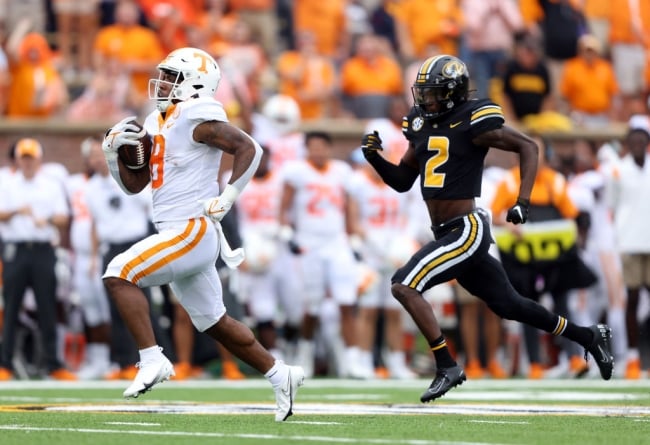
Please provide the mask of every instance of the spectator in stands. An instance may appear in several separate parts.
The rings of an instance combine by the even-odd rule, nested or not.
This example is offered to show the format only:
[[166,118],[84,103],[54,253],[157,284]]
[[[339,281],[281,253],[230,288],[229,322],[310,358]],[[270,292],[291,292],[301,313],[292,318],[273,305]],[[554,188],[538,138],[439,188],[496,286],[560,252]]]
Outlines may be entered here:
[[116,5],[115,24],[104,27],[99,30],[94,42],[94,66],[98,68],[106,63],[108,58],[117,57],[124,72],[130,75],[134,90],[141,97],[148,99],[148,88],[149,80],[155,72],[158,62],[164,58],[164,52],[159,38],[154,31],[139,24],[140,10],[136,2],[129,0],[122,0]]
[[513,44],[513,34],[523,28],[523,22],[516,0],[462,0],[462,4],[465,21],[464,41],[469,52],[468,60],[474,86],[477,91],[477,97],[492,97],[492,100],[498,100],[490,86],[490,81],[495,78],[501,78],[507,60]]
[[577,56],[577,42],[579,37],[586,32],[586,20],[583,13],[583,2],[579,0],[520,0],[520,9],[525,23],[528,29],[542,38],[544,43],[544,53],[551,75],[552,97],[554,102],[553,109],[563,111],[559,93],[559,83],[565,60],[566,61]]
[[207,52],[218,58],[224,53],[228,45],[227,38],[230,29],[238,19],[238,15],[231,10],[228,0],[205,0],[205,5],[203,10],[198,13],[197,23],[197,27],[201,35],[200,39],[205,42],[204,46]]
[[302,119],[308,121],[332,116],[337,105],[333,99],[337,77],[335,67],[331,59],[318,53],[316,37],[313,31],[305,30],[296,32],[296,49],[287,51],[281,53],[276,63],[276,69],[279,82],[278,87],[278,93],[292,97],[298,103]]
[[11,77],[7,105],[7,118],[26,118],[30,117],[47,118],[60,114],[68,103],[69,97],[67,88],[55,64],[54,54],[43,35],[31,32],[21,36],[18,27],[16,32],[8,38],[7,48],[10,61],[10,73]]
[[650,212],[650,156],[648,149],[650,142],[650,134],[647,128],[630,126],[624,141],[624,146],[627,153],[615,168],[608,184],[608,200],[614,215],[616,238],[623,265],[623,277],[627,293],[626,317],[627,329],[628,353],[625,377],[631,379],[638,379],[641,375],[641,363],[639,351],[639,338],[640,324],[638,318],[638,309],[641,289],[650,289],[650,237],[648,237],[647,218]]
[[61,59],[62,74],[67,83],[79,80],[85,83],[89,81],[93,71],[92,54],[93,41],[99,26],[99,0],[52,0],[52,6],[55,13],[57,44]]
[[383,0],[377,4],[375,8],[371,10],[369,20],[374,34],[387,39],[390,43],[393,50],[397,53],[399,48],[394,13],[398,1],[394,0]]
[[[7,102],[11,79],[10,75],[9,66],[9,61],[6,53],[4,49],[3,45],[0,45],[0,115],[4,115],[6,110]],[[4,43],[4,36],[0,30],[0,41]],[[2,26],[0,23],[0,29]]]
[[622,103],[622,111],[621,120],[625,121],[634,114],[646,112],[646,107],[644,93],[648,91],[644,82],[644,69],[649,77],[650,43],[650,2],[643,0],[629,0],[612,4],[609,17],[610,23],[609,43],[611,52],[611,59],[621,91]]
[[10,35],[21,26],[24,21],[28,21],[28,32],[35,32],[43,34],[47,31],[47,10],[46,6],[47,0],[3,0],[0,4],[0,19],[6,28],[7,35]]
[[227,65],[230,69],[237,70],[246,81],[253,103],[257,103],[264,97],[266,92],[273,88],[273,74],[268,60],[263,47],[259,41],[255,40],[249,24],[241,19],[237,19],[230,28],[226,36],[226,44],[224,49],[219,58],[220,65]]
[[616,120],[620,113],[620,103],[618,103],[618,95],[619,89],[617,80],[610,62],[601,57],[601,48],[598,39],[590,34],[584,34],[578,41],[578,56],[565,62],[559,85],[560,93],[568,104],[571,118],[576,125],[593,128],[603,127]]
[[198,11],[195,7],[195,0],[138,0],[139,7],[140,6],[148,24],[155,30],[159,38],[164,51],[169,52],[177,48],[189,46],[188,35],[197,24],[198,15]]
[[454,55],[458,54],[458,40],[464,28],[463,12],[456,0],[440,0],[436,1],[422,0],[405,0],[395,4],[393,11],[396,19],[400,55],[403,62],[410,63],[417,59],[424,59],[433,55],[427,52],[427,46],[436,45],[439,49],[439,53]]
[[346,0],[294,0],[293,5],[293,14],[294,32],[298,34],[308,30],[315,39],[317,53],[328,57],[338,65],[350,56],[350,38],[347,25],[346,6]]
[[583,12],[586,18],[587,24],[587,28],[591,34],[597,37],[601,45],[604,54],[609,56],[609,35],[611,27],[610,20],[611,11],[614,4],[609,0],[583,0],[584,7]]
[[344,106],[354,117],[362,119],[385,117],[388,113],[391,96],[399,94],[403,91],[402,72],[400,65],[393,57],[385,42],[379,37],[372,34],[365,34],[356,41],[354,55],[345,61],[341,68],[341,90]]
[[13,362],[16,336],[19,328],[19,315],[26,290],[31,287],[35,296],[38,325],[41,334],[43,370],[51,378],[59,380],[76,380],[76,376],[64,368],[57,355],[56,302],[57,279],[55,269],[56,259],[54,243],[58,241],[60,231],[65,230],[69,221],[69,211],[64,190],[60,183],[41,168],[43,150],[39,141],[29,138],[22,138],[15,143],[16,173],[5,177],[0,192],[0,222],[4,223],[2,256],[4,289],[3,340],[0,358],[0,380],[13,379]]
[[231,0],[228,2],[231,9],[249,27],[253,41],[258,42],[262,45],[266,59],[272,60],[276,57],[283,45],[278,45],[279,41],[279,36],[278,32],[279,24],[279,18],[276,12],[276,1],[270,0]]
[[519,123],[525,116],[538,114],[551,109],[551,81],[549,71],[544,61],[540,39],[529,32],[520,32],[515,35],[513,56],[507,63],[503,77],[503,88],[502,107],[508,119]]
[[140,114],[148,100],[135,90],[131,81],[131,76],[123,70],[121,62],[116,56],[111,57],[107,56],[102,65],[98,66],[92,77],[79,96],[71,102],[66,112],[66,117],[72,121],[77,122],[100,121],[104,119],[114,121],[120,120],[130,115]]

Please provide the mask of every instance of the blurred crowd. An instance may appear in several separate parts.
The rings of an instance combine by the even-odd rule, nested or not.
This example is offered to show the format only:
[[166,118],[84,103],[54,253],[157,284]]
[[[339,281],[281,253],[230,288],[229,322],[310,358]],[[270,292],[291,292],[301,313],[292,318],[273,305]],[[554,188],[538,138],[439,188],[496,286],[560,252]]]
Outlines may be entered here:
[[[475,97],[490,97],[503,107],[508,123],[536,130],[564,130],[576,127],[601,128],[616,122],[628,128],[624,139],[603,144],[578,139],[561,152],[540,136],[540,169],[531,198],[531,222],[519,228],[505,222],[504,213],[517,197],[518,163],[486,167],[480,205],[492,212],[496,244],[492,253],[500,258],[517,290],[585,326],[606,320],[613,331],[617,378],[648,378],[650,243],[643,224],[650,213],[650,123],[647,98],[650,91],[650,3],[640,0],[614,3],[608,0],[160,0],[1,0],[2,44],[0,55],[0,107],[4,118],[63,118],[71,122],[115,122],[129,115],[145,116],[152,108],[147,85],[167,51],[184,45],[202,48],[217,58],[223,75],[216,95],[232,120],[239,122],[266,150],[260,169],[238,201],[229,223],[231,244],[244,246],[247,259],[238,271],[216,264],[226,283],[229,314],[247,322],[272,354],[303,366],[308,375],[332,375],[362,379],[380,377],[406,379],[430,373],[435,365],[418,342],[417,329],[389,293],[390,274],[432,235],[417,199],[412,193],[398,195],[383,185],[353,146],[348,159],[335,159],[331,134],[301,131],[303,123],[326,118],[361,119],[368,131],[379,130],[389,159],[399,159],[407,144],[401,132],[402,119],[412,103],[410,88],[421,61],[436,53],[456,54],[468,63]],[[23,138],[11,144],[10,163],[0,170],[0,222],[3,257],[25,254],[20,270],[5,270],[0,380],[45,376],[61,379],[133,378],[138,353],[101,286],[101,274],[110,257],[152,231],[146,191],[133,197],[121,194],[107,175],[100,135],[84,140],[78,150],[86,171],[71,174],[60,164],[42,162],[44,147],[37,139]],[[599,371],[568,345],[494,316],[480,301],[452,282],[435,288],[427,295],[469,377],[576,377],[597,375]],[[176,360],[176,379],[204,375],[211,358],[219,358],[219,374],[236,380],[246,375],[219,345],[196,333],[168,287],[149,289],[158,341]],[[318,202],[299,199],[309,165],[336,165],[333,176],[319,187]],[[340,219],[357,221],[364,229],[349,236]],[[23,304],[7,306],[8,297],[26,294]],[[318,213],[323,203],[338,210],[331,215]],[[330,241],[326,246],[313,242],[327,231]]]
[[601,127],[612,122],[625,122],[630,115],[646,111],[650,79],[650,8],[646,2],[636,0],[615,6],[608,0],[331,0],[276,0],[5,0],[0,3],[0,112],[8,118],[61,116],[71,121],[114,120],[129,114],[145,115],[149,108],[148,82],[161,58],[173,48],[188,46],[203,48],[217,59],[224,74],[218,96],[231,117],[249,123],[250,114],[274,93],[286,94],[298,102],[303,120],[342,117],[364,119],[386,116],[391,95],[404,94],[410,102],[410,83],[414,70],[431,54],[450,53],[468,62],[476,96],[488,96],[502,104],[511,122],[541,118],[547,125]]

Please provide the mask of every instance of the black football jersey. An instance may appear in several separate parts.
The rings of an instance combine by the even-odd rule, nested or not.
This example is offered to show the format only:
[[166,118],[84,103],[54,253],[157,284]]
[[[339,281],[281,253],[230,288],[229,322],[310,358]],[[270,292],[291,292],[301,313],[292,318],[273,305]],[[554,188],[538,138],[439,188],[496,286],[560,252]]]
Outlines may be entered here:
[[419,166],[421,191],[423,199],[466,199],[480,196],[483,165],[488,148],[473,144],[472,140],[482,133],[502,127],[505,121],[501,107],[487,99],[469,100],[434,121],[422,119],[414,107],[403,120],[402,127],[403,134],[413,145]]

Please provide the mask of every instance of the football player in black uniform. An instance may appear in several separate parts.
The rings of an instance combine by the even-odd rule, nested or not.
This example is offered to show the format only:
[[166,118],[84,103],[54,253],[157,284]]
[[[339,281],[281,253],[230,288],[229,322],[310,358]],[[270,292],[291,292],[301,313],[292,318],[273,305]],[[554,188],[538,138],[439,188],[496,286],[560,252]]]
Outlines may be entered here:
[[536,174],[538,158],[536,143],[525,135],[505,125],[501,107],[487,99],[469,100],[469,75],[465,64],[458,58],[446,54],[428,58],[421,66],[412,88],[415,106],[403,120],[402,130],[410,145],[397,166],[379,155],[382,148],[378,132],[367,134],[362,138],[362,149],[365,157],[387,184],[399,192],[407,192],[419,176],[421,193],[428,210],[435,239],[422,247],[392,278],[392,293],[407,310],[428,342],[436,360],[437,372],[432,384],[421,396],[421,402],[428,402],[440,397],[466,379],[463,369],[452,358],[430,304],[422,297],[422,293],[433,286],[454,279],[470,292],[483,300],[500,317],[519,321],[553,334],[566,337],[580,344],[595,358],[603,379],[610,380],[613,370],[613,357],[610,350],[611,330],[605,325],[581,327],[547,310],[532,300],[519,295],[510,283],[500,262],[487,253],[492,240],[487,214],[475,206],[475,197],[480,195],[484,159],[490,147],[518,153],[520,160],[521,182],[518,201],[507,212],[507,221],[517,224],[525,223],[528,216],[529,199]]

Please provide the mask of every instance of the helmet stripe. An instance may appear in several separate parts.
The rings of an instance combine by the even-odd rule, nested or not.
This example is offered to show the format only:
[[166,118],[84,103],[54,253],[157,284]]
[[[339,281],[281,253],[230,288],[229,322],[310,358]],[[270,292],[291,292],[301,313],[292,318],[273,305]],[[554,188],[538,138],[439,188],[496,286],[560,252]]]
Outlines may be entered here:
[[422,83],[426,81],[430,72],[437,61],[444,56],[438,55],[440,56],[434,56],[426,60],[422,65],[417,76],[416,83]]

